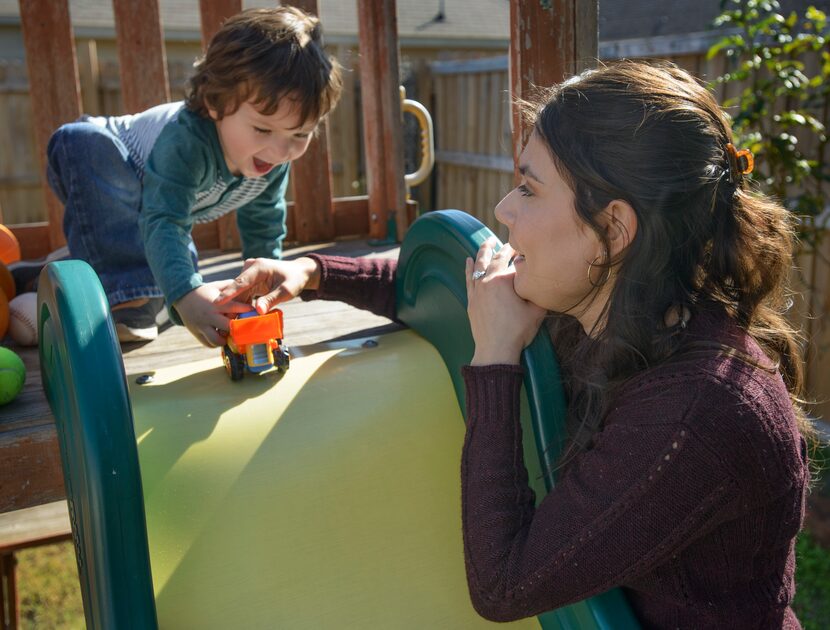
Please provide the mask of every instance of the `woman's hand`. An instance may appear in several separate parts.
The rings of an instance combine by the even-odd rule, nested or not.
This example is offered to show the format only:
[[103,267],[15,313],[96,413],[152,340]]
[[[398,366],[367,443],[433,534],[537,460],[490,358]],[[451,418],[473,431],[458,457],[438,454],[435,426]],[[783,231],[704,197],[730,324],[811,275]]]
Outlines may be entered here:
[[[470,259],[466,261],[468,312],[476,350],[470,365],[518,364],[521,352],[534,338],[546,314],[544,309],[524,300],[517,295],[513,286],[515,271],[509,264],[514,252],[508,243],[494,253],[495,239],[488,239],[479,249],[475,262]],[[473,272],[487,272],[483,276],[473,280]]]
[[217,306],[224,305],[228,308],[232,304],[246,304],[250,308],[251,301],[256,298],[254,306],[259,314],[264,314],[280,303],[290,300],[305,289],[317,289],[320,281],[320,267],[314,259],[304,257],[289,261],[259,258],[245,260],[242,273],[235,279],[216,283],[220,291],[213,301]]
[[229,325],[229,314],[250,310],[250,306],[236,305],[219,306],[214,302],[219,293],[218,282],[204,284],[194,289],[175,302],[174,306],[183,323],[199,342],[208,347],[215,347],[224,345]]

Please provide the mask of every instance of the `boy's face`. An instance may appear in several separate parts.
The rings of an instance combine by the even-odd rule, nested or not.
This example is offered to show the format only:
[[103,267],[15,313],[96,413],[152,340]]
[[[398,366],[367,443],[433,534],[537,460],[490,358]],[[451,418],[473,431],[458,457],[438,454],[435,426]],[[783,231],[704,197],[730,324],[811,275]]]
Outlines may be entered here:
[[281,99],[279,108],[272,115],[263,115],[249,102],[243,102],[237,111],[218,120],[215,110],[208,110],[215,122],[219,139],[227,165],[234,175],[249,177],[260,177],[271,171],[277,165],[297,159],[306,151],[313,132],[317,124],[317,120],[301,122],[299,109],[288,97]]

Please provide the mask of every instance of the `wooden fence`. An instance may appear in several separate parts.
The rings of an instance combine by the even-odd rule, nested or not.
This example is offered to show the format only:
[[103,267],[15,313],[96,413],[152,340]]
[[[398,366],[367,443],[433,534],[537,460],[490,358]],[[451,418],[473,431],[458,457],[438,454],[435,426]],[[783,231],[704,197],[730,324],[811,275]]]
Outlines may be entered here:
[[[500,235],[504,236],[504,228],[495,221],[493,211],[497,203],[514,185],[513,152],[507,55],[485,59],[435,62],[431,64],[436,142],[436,168],[431,184],[434,188],[431,194],[436,208],[460,208],[476,216]],[[704,54],[669,57],[667,58],[699,76],[710,80],[721,73],[724,61],[721,57],[707,61]],[[717,95],[721,100],[737,92],[735,86],[721,86]]]
[[504,57],[454,62],[437,62],[431,65],[435,110],[433,114],[436,133],[436,165],[433,184],[436,190],[433,194],[438,208],[460,208],[472,214],[504,236],[504,231],[495,220],[493,213],[496,203],[513,185],[513,165],[510,95],[507,67],[508,59]]

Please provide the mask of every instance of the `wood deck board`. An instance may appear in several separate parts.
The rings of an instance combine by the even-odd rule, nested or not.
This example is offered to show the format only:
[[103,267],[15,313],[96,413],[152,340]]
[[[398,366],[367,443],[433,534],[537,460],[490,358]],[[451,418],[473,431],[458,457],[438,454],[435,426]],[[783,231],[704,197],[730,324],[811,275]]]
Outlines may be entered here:
[[[6,340],[7,344],[21,356],[27,369],[26,383],[22,392],[14,401],[0,408],[0,513],[31,507],[65,498],[54,420],[42,390],[37,349],[16,347]],[[391,325],[387,319],[359,310],[340,302],[314,301],[306,302],[296,299],[283,305],[287,344],[292,345],[306,345],[367,331]],[[220,362],[218,349],[201,347],[184,327],[161,325],[159,339],[145,344],[129,344],[122,347],[126,374],[130,377],[166,366],[213,358]],[[286,259],[302,255],[311,251],[344,256],[378,256],[396,258],[399,250],[396,246],[371,246],[364,240],[351,240],[285,250]],[[201,259],[201,271],[207,281],[234,277],[241,269],[242,263],[238,253],[206,252]]]

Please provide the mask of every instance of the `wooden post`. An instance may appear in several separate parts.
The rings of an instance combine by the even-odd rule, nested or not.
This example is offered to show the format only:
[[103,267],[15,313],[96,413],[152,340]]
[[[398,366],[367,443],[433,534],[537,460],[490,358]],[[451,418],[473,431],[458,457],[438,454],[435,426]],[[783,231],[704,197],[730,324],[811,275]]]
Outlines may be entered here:
[[[201,22],[202,48],[205,52],[210,41],[226,19],[242,11],[242,0],[200,0],[199,4],[200,8]],[[236,221],[236,211],[228,213],[217,219],[216,226],[219,248],[223,250],[240,249],[241,242]]]
[[26,54],[35,131],[36,148],[39,157],[41,178],[48,212],[48,225],[49,247],[52,251],[65,244],[62,228],[63,206],[51,191],[45,179],[46,165],[46,148],[52,133],[59,125],[76,120],[81,112],[80,88],[74,41],[67,0],[19,0],[21,24]]
[[[16,566],[17,562],[14,551],[10,550],[5,550],[0,553],[0,627],[15,630],[19,627],[19,600],[16,582]],[[8,624],[5,623],[8,618]]]
[[213,36],[220,28],[223,22],[228,18],[238,13],[242,10],[242,0],[199,0],[201,23],[202,47],[204,51]]
[[[293,214],[295,237],[301,243],[333,239],[335,235],[334,212],[333,214],[331,168],[328,147],[328,121],[324,120],[320,125],[315,138],[311,142],[305,154],[291,165],[291,182],[293,187],[295,210]],[[287,3],[313,15],[319,16],[318,0],[293,0]]]
[[[510,0],[510,75],[511,93],[514,98],[526,99],[530,97],[534,86],[546,87],[559,82],[595,64],[598,52],[597,0],[551,0],[549,9],[543,8],[540,0]],[[519,108],[512,105],[514,164],[517,168],[519,156],[532,130],[523,122]],[[516,169],[515,175],[517,182],[519,177]]]
[[369,197],[370,237],[383,239],[391,236],[387,223],[393,214],[397,240],[402,239],[408,226],[405,208],[405,195],[403,149],[403,128],[399,88],[398,47],[395,0],[358,0],[358,22],[363,129],[366,159],[367,186]]
[[131,0],[113,0],[114,13],[122,90],[122,96],[125,113],[137,113],[170,100],[165,52],[158,0],[146,0],[142,2]]

